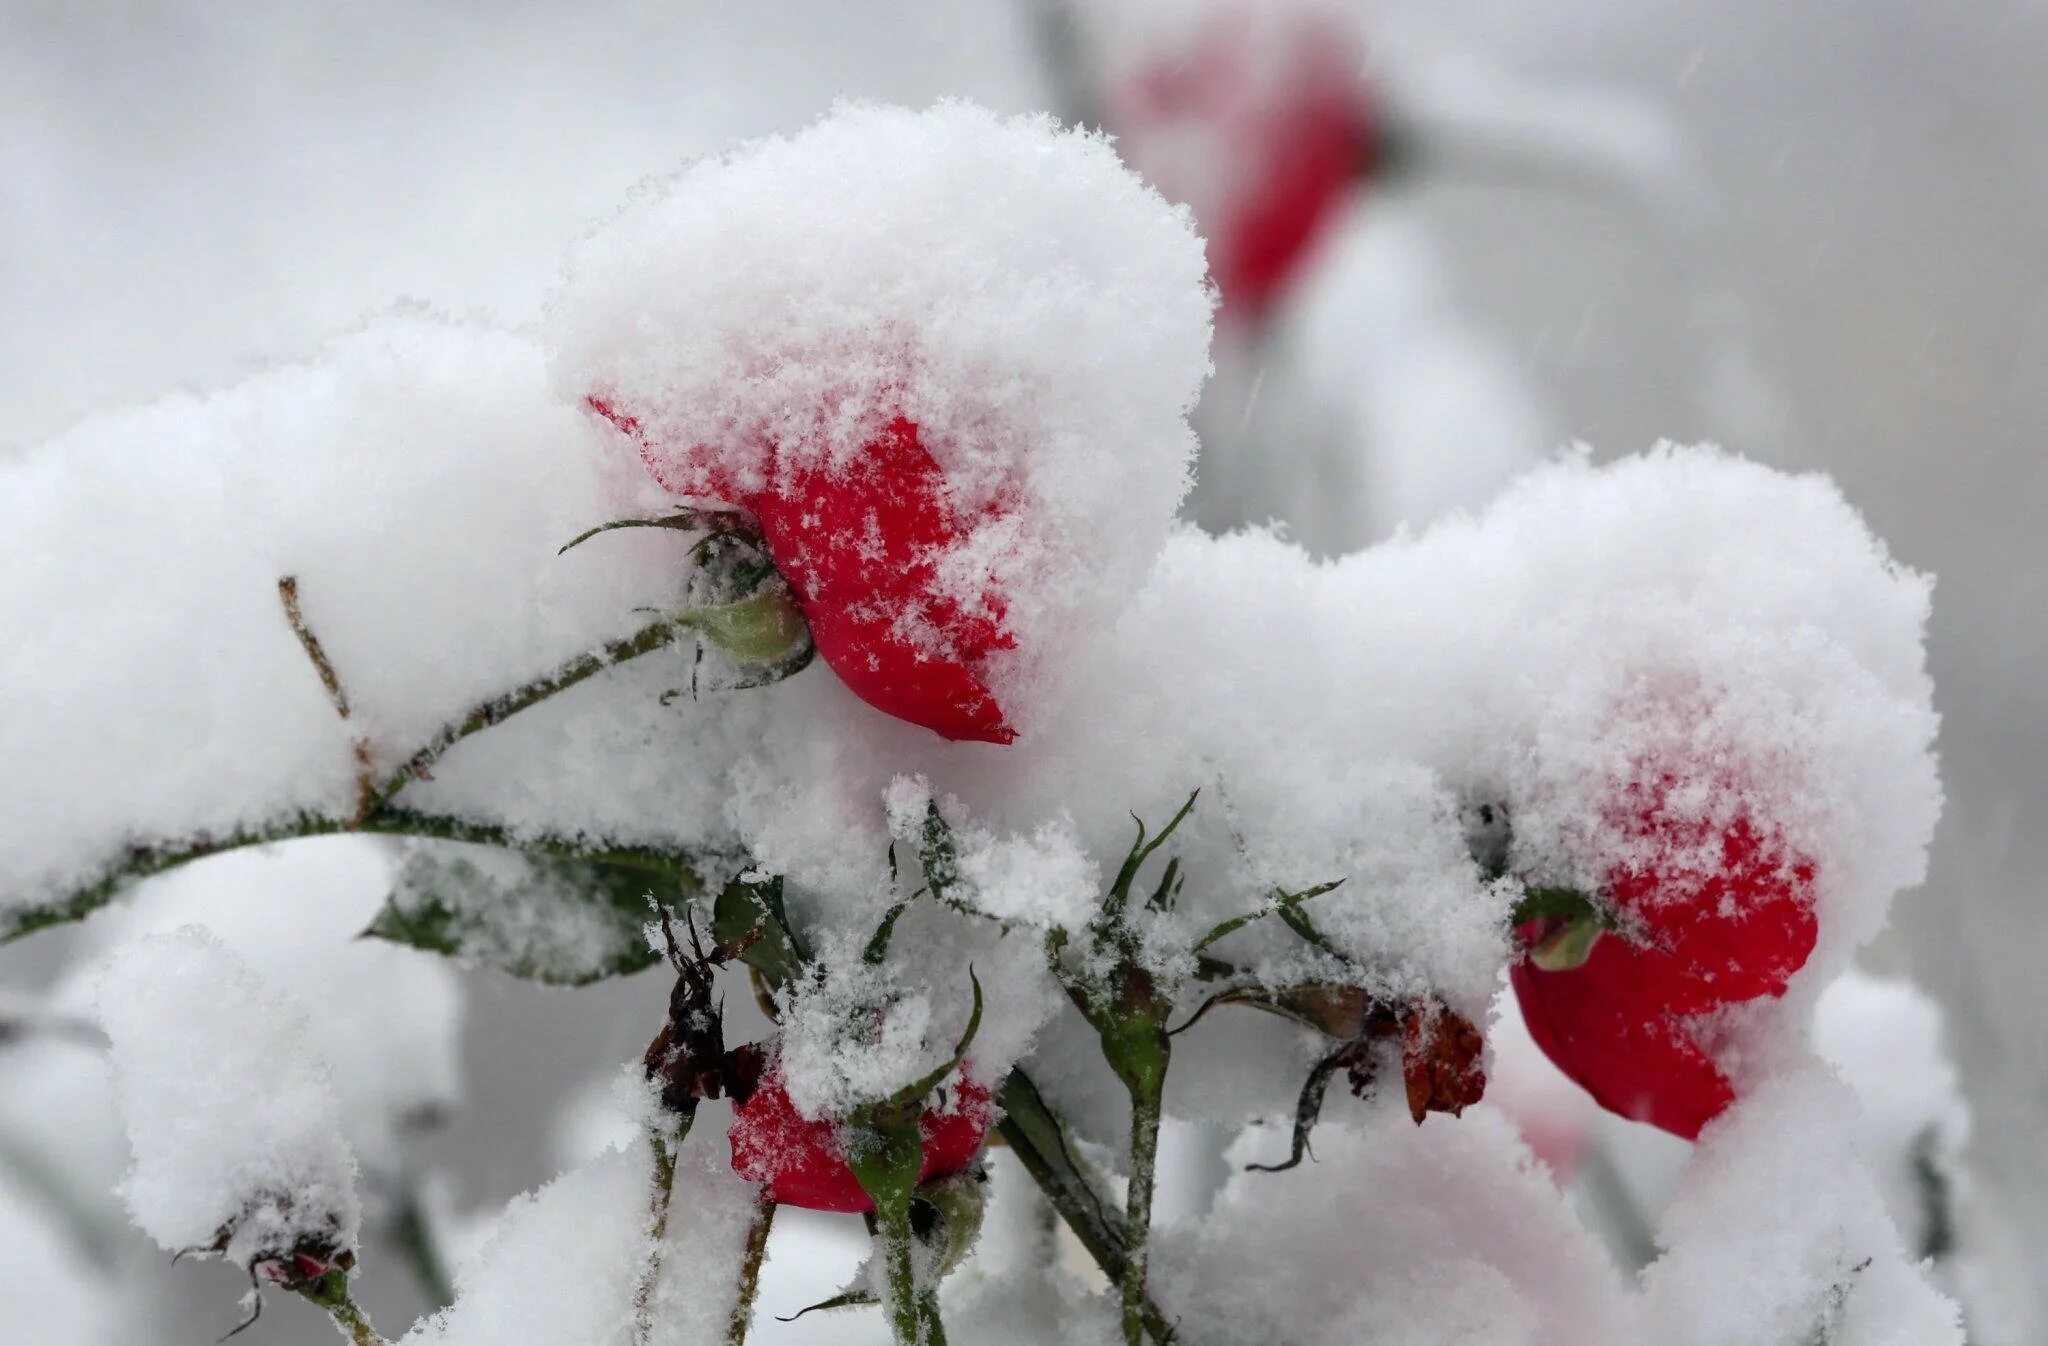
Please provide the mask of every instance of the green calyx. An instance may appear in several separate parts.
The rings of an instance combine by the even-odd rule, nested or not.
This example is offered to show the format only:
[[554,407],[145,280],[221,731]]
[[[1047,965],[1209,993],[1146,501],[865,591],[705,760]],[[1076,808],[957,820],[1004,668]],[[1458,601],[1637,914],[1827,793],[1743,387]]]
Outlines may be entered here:
[[767,582],[748,597],[731,602],[694,607],[677,614],[676,621],[699,635],[705,642],[739,662],[758,664],[773,664],[794,653],[807,638],[808,627],[787,586],[778,580]]
[[1536,928],[1529,938],[1528,954],[1531,964],[1546,972],[1568,972],[1585,965],[1602,934],[1620,928],[1616,914],[1588,894],[1570,888],[1533,888],[1526,890],[1509,918],[1517,928],[1534,922]]
[[1530,947],[1529,958],[1533,965],[1546,972],[1562,972],[1577,969],[1587,962],[1605,928],[1599,920],[1588,915],[1567,919],[1551,928]]

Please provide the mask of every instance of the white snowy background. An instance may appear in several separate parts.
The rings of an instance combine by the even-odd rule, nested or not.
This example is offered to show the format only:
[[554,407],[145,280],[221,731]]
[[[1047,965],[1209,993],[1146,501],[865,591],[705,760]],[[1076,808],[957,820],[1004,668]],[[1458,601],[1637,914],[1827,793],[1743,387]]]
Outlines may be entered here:
[[[1895,904],[1895,930],[1866,961],[1911,975],[1939,998],[1973,1112],[1972,1164],[2020,1268],[2048,1259],[2048,1185],[2037,1156],[2048,1127],[2048,919],[2036,878],[2048,856],[2048,694],[2038,687],[2048,549],[2036,536],[2048,470],[2033,437],[2048,420],[2048,307],[2038,249],[2048,234],[2048,9],[2028,3],[1941,7],[1901,0],[1638,4],[1468,2],[1370,6],[1387,86],[1480,141],[1487,118],[1535,108],[1563,144],[1621,169],[1571,192],[1485,185],[1485,166],[1363,201],[1279,341],[1353,330],[1367,351],[1362,415],[1389,448],[1360,481],[1407,483],[1418,509],[1479,499],[1511,453],[1438,478],[1414,475],[1446,446],[1585,440],[1604,458],[1667,439],[1718,439],[1776,467],[1827,469],[1901,559],[1938,575],[1932,648],[1948,801],[1927,887]],[[644,177],[739,136],[797,126],[845,94],[912,104],[956,93],[1008,112],[1050,104],[1031,2],[1010,3],[273,7],[145,4],[74,7],[20,0],[0,22],[0,455],[51,438],[91,412],[233,381],[403,301],[514,326],[533,320],[568,243]],[[617,1062],[637,1056],[668,990],[661,974],[579,991],[548,991],[466,973],[461,1069],[426,1054],[411,1073],[421,1109],[451,1114],[417,1157],[449,1167],[448,1207],[486,1212],[588,1153],[603,1109],[564,1119],[564,1096],[603,1093]],[[112,1330],[64,1293],[68,1244],[21,1233],[0,1257],[0,1309],[84,1343]],[[117,1340],[205,1341],[237,1287],[220,1268],[155,1269],[147,1323],[122,1322]],[[0,951],[0,978],[25,993],[57,983],[93,933],[57,932]],[[105,1097],[53,1044],[0,1114]],[[1266,443],[1296,443],[1276,407],[1313,405],[1314,361],[1262,387],[1242,423]],[[1346,547],[1385,533],[1394,486],[1347,514],[1295,519],[1307,541]],[[365,1280],[366,1301],[395,1330],[418,1305],[394,1267]],[[80,1166],[121,1167],[119,1128],[101,1115],[72,1134]],[[285,1303],[241,1341],[318,1340],[329,1329]],[[845,1268],[823,1267],[814,1286],[772,1281],[763,1308],[786,1313]],[[0,1185],[0,1230],[29,1229],[30,1191]],[[390,1138],[349,1137],[367,1168]],[[445,988],[419,985],[411,1001],[445,1010]],[[1285,517],[1304,502],[1280,498],[1251,506]],[[350,1043],[326,1045],[345,1083]]]

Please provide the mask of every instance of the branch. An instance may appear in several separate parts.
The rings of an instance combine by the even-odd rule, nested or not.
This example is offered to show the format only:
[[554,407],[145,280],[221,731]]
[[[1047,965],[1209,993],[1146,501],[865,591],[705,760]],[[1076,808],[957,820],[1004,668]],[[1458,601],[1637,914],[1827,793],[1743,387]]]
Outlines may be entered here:
[[[304,620],[299,602],[296,576],[283,576],[278,581],[278,592],[288,623],[313,665],[338,717],[346,722],[350,717],[350,704],[336,672],[320,641]],[[352,746],[357,769],[358,819],[366,817],[373,807],[374,771],[367,737],[358,735]]]
[[642,1346],[652,1338],[651,1300],[662,1275],[665,1245],[676,1170],[675,1146],[688,1133],[689,1119],[679,1117],[680,1128],[673,1137],[659,1133],[650,1134],[653,1162],[651,1173],[648,1252],[635,1286],[633,1297],[633,1342]]
[[380,809],[408,784],[429,774],[432,766],[454,745],[470,735],[494,726],[518,713],[611,667],[674,643],[688,628],[671,616],[664,616],[632,635],[606,643],[598,649],[576,657],[558,669],[472,708],[462,719],[446,726],[374,789],[370,812]]
[[753,1319],[761,1269],[765,1260],[769,1236],[777,1205],[764,1191],[758,1199],[758,1206],[750,1226],[738,1283],[735,1305],[729,1322],[727,1340],[728,1346],[744,1346]]
[[[1128,1263],[1126,1227],[1122,1213],[1104,1201],[1101,1186],[1070,1147],[1063,1124],[1026,1074],[1014,1069],[999,1097],[1004,1116],[999,1132],[1035,1182],[1112,1284],[1122,1282]],[[1159,1346],[1170,1346],[1176,1335],[1162,1312],[1147,1298],[1143,1311],[1146,1331]]]
[[[671,644],[687,630],[668,616],[630,635],[572,659],[554,671],[482,703],[440,731],[391,774],[368,789],[355,814],[346,818],[306,811],[223,833],[200,832],[183,838],[130,845],[120,859],[89,884],[48,902],[0,910],[0,946],[47,927],[82,919],[112,899],[124,884],[218,853],[297,838],[355,832],[477,842],[670,871],[683,860],[681,855],[643,847],[610,847],[575,838],[516,831],[499,825],[394,808],[392,800],[405,786],[422,777],[453,745],[613,666]],[[301,640],[325,685],[334,672],[318,642],[300,621]],[[333,695],[338,711],[347,701],[335,677]],[[295,601],[287,604],[288,616],[296,610]]]

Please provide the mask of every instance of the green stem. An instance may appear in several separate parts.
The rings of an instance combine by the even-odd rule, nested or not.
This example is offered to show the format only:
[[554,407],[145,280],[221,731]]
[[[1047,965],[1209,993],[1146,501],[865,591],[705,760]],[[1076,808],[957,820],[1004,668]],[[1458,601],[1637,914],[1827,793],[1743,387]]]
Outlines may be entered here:
[[[650,1227],[648,1253],[633,1296],[634,1340],[644,1346],[652,1334],[651,1301],[660,1280],[676,1170],[675,1152],[670,1137],[654,1133],[650,1138],[653,1155],[652,1178],[650,1189]],[[677,1145],[687,1132],[689,1119],[680,1119],[682,1130],[673,1138]]]
[[325,1311],[343,1336],[356,1346],[389,1346],[352,1298],[348,1286],[348,1273],[335,1269],[304,1288],[300,1293],[309,1302]]
[[738,1292],[728,1330],[728,1346],[744,1346],[753,1318],[761,1271],[765,1260],[769,1236],[777,1207],[764,1191],[761,1196],[749,1232],[738,1284]]
[[895,1346],[944,1346],[945,1336],[933,1303],[928,1307],[915,1272],[915,1246],[908,1199],[898,1202],[878,1202],[875,1212],[878,1239],[888,1288],[888,1307]]
[[352,1299],[330,1309],[330,1315],[338,1330],[356,1346],[388,1346]]
[[1149,1264],[1149,1238],[1163,1092],[1158,1082],[1133,1086],[1131,1090],[1132,1114],[1130,1150],[1131,1167],[1126,1204],[1127,1256],[1121,1283],[1123,1333],[1126,1346],[1143,1346],[1147,1328],[1147,1283]]
[[688,630],[672,616],[664,616],[630,636],[615,640],[573,659],[557,669],[476,706],[461,719],[445,726],[373,790],[366,813],[374,813],[407,785],[424,774],[455,744],[615,665],[670,645]]
[[390,1236],[402,1254],[417,1286],[432,1312],[454,1303],[455,1291],[416,1183],[408,1176],[396,1201]]

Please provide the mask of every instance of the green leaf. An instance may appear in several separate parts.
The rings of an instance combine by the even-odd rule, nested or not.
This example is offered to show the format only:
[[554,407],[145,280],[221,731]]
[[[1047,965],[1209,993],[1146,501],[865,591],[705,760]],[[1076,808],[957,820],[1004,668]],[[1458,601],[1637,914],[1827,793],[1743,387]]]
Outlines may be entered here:
[[780,877],[754,879],[742,875],[728,883],[716,899],[713,910],[713,936],[720,945],[735,949],[757,928],[761,934],[739,955],[742,961],[759,972],[772,987],[782,988],[803,972],[808,957],[788,921],[782,902]]
[[547,984],[577,985],[641,970],[660,960],[644,933],[652,899],[677,904],[696,893],[699,881],[687,869],[623,864],[576,857],[536,855],[452,842],[426,842],[413,847],[401,867],[389,898],[363,935],[426,950]]
[[957,845],[936,803],[928,802],[920,842],[920,861],[927,883],[936,899],[949,904],[958,904],[954,889],[959,880]]

